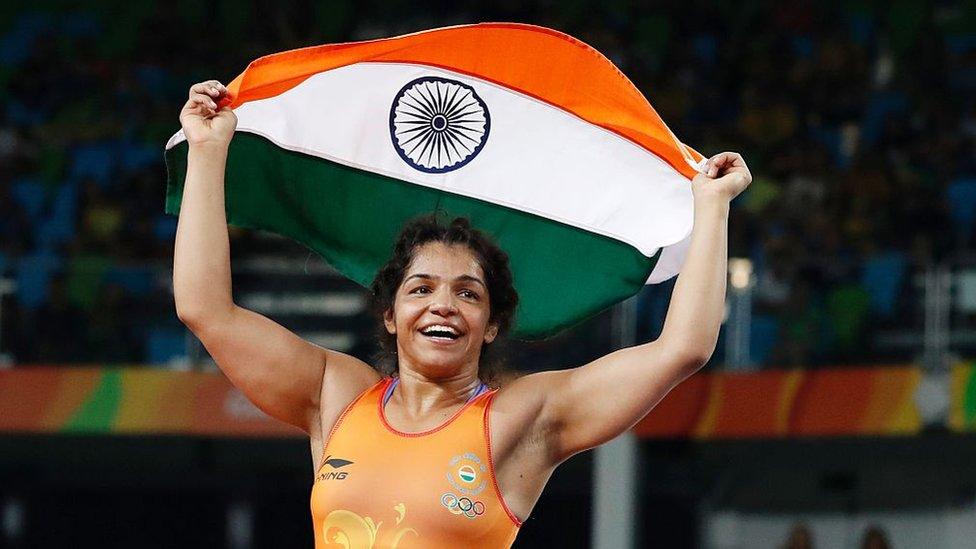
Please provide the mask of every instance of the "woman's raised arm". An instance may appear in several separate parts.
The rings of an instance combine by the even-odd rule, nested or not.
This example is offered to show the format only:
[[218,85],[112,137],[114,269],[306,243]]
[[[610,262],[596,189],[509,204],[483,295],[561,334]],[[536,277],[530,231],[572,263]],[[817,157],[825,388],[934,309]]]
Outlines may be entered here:
[[231,284],[229,242],[224,205],[224,173],[229,145],[237,123],[236,115],[227,106],[218,110],[217,103],[226,93],[226,89],[216,81],[195,84],[189,91],[189,97],[180,114],[180,120],[189,146],[186,175],[174,251],[174,292],[178,316],[186,322],[227,316],[233,308]]
[[187,169],[175,243],[173,280],[176,310],[179,318],[200,340],[230,381],[256,405],[271,416],[300,428],[316,438],[321,435],[319,422],[325,366],[329,364],[330,400],[337,406],[342,406],[347,395],[351,398],[379,376],[369,366],[353,357],[311,344],[270,319],[236,305],[232,298],[230,255],[224,196],[224,175],[229,146],[237,123],[236,115],[227,107],[218,108],[218,102],[227,95],[227,89],[216,80],[193,85],[179,118],[189,146]]
[[689,251],[675,286],[662,332],[658,339],[644,344],[618,350],[578,368],[527,375],[513,383],[504,397],[522,402],[530,398],[542,399],[537,417],[543,431],[552,437],[551,452],[556,463],[578,452],[606,442],[630,428],[642,418],[674,387],[704,365],[714,351],[724,311],[727,270],[727,227],[730,201],[748,186],[752,177],[742,157],[737,153],[724,152],[709,159],[704,169],[692,182],[694,197],[694,224]]

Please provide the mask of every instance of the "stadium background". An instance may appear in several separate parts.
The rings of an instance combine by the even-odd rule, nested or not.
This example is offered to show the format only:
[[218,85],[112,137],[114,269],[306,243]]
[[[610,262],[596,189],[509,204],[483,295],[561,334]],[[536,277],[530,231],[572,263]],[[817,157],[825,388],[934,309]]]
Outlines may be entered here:
[[[13,2],[0,8],[0,547],[309,547],[310,463],[306,441],[264,418],[224,384],[202,347],[176,320],[171,291],[172,247],[176,220],[163,214],[163,143],[179,126],[177,116],[190,84],[212,77],[227,82],[259,55],[302,46],[390,36],[438,26],[483,21],[518,21],[549,26],[581,38],[605,54],[633,80],[679,137],[705,154],[734,149],[746,156],[756,180],[732,206],[729,317],[710,365],[667,398],[630,436],[637,453],[630,467],[617,471],[584,452],[559,468],[515,545],[527,547],[609,547],[598,526],[631,530],[638,547],[785,547],[791,527],[806,523],[816,547],[859,547],[870,525],[880,526],[891,547],[976,547],[976,292],[976,7],[971,3],[905,1],[844,3],[686,2],[640,7],[627,1],[376,2],[106,2]],[[374,351],[361,289],[337,277],[320,259],[291,242],[266,234],[232,230],[235,299],[318,343],[366,358]],[[674,282],[646,288],[638,297],[546,342],[513,344],[511,363],[522,371],[574,367],[624,344],[656,338]],[[601,507],[598,491],[608,486],[631,491],[634,511]]]

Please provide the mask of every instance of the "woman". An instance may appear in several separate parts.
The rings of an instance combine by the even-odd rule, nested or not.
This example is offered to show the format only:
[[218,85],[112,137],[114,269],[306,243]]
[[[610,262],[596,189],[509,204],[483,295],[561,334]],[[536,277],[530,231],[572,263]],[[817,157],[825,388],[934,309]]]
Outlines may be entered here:
[[504,254],[461,221],[444,230],[416,223],[399,241],[394,256],[373,284],[374,298],[389,305],[383,312],[384,329],[396,341],[397,377],[386,377],[355,357],[308,343],[269,319],[233,304],[228,239],[224,206],[223,181],[228,147],[237,123],[233,112],[216,104],[228,91],[217,81],[194,84],[180,117],[189,146],[187,171],[174,255],[174,287],[178,317],[195,333],[230,380],[264,412],[304,430],[310,437],[315,474],[312,507],[316,546],[377,547],[509,547],[556,466],[574,454],[611,440],[645,416],[671,389],[706,363],[714,349],[724,310],[729,202],[750,184],[751,175],[740,155],[726,152],[712,157],[692,183],[695,201],[694,228],[689,253],[676,284],[662,334],[656,341],[621,349],[578,368],[525,375],[496,390],[486,390],[479,378],[482,351],[505,331],[516,299],[511,285]]

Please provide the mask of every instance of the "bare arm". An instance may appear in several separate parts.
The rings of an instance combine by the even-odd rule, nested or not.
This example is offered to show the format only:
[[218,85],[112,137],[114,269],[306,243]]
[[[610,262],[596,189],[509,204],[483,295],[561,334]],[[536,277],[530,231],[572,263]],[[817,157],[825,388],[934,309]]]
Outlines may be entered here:
[[224,206],[224,174],[229,144],[238,120],[229,108],[217,109],[217,102],[226,92],[221,84],[211,81],[191,86],[188,100],[180,114],[180,120],[189,146],[187,169],[174,249],[174,277],[173,282],[176,308],[178,316],[193,327],[213,318],[225,318],[232,313],[234,306],[232,299],[229,243]]
[[727,226],[730,201],[751,182],[751,176],[739,154],[723,153],[710,159],[704,174],[697,176],[692,184],[695,197],[694,224],[689,252],[676,283],[661,336],[655,341],[618,350],[576,369],[535,374],[522,378],[512,385],[521,385],[521,391],[544,396],[539,421],[545,424],[543,431],[550,434],[553,459],[559,462],[578,452],[606,442],[630,428],[643,417],[675,386],[701,368],[713,354],[724,312],[727,270]]
[[221,84],[213,81],[194,85],[180,117],[189,146],[188,162],[174,251],[174,292],[177,315],[201,341],[224,373],[254,404],[273,417],[313,434],[318,424],[324,370],[327,362],[333,374],[348,373],[363,382],[353,381],[347,392],[354,394],[369,380],[372,369],[354,357],[327,350],[307,342],[272,320],[236,305],[232,298],[230,256],[224,197],[224,174],[229,144],[236,126],[236,116],[226,107],[218,110],[216,102],[227,93]]

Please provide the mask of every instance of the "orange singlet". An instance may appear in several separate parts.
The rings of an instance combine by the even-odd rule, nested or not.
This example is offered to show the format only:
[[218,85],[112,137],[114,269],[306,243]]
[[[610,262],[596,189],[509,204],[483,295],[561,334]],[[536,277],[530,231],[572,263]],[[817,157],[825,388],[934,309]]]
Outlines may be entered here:
[[353,400],[338,419],[325,444],[325,457],[316,474],[311,496],[311,507],[316,548],[371,549],[508,548],[513,543],[521,524],[503,502],[494,475],[488,426],[488,411],[496,390],[488,390],[472,398],[449,420],[437,428],[419,433],[401,433],[386,423],[383,407],[394,384],[394,378],[385,378]]

